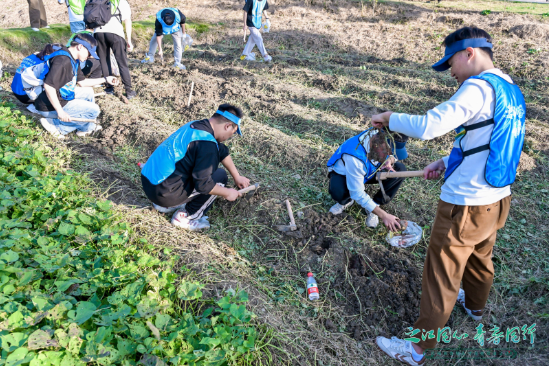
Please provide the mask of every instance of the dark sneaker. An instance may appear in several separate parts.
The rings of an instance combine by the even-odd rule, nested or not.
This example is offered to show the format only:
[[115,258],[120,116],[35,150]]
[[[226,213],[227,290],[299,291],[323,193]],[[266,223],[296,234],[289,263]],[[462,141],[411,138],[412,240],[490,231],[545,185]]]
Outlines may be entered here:
[[109,87],[105,88],[104,92],[107,94],[114,95],[114,87],[110,86],[112,87]]
[[128,100],[129,100],[137,96],[137,94],[134,90],[130,90],[126,92],[126,96]]

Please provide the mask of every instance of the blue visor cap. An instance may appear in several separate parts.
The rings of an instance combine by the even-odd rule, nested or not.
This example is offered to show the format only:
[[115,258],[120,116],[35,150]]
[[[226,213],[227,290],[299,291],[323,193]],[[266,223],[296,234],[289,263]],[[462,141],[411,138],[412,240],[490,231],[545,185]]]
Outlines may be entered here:
[[231,113],[227,111],[223,111],[217,110],[216,113],[220,115],[234,123],[238,126],[237,132],[241,137],[242,135],[242,131],[241,133],[240,125],[241,119]]
[[99,60],[99,56],[97,55],[96,50],[97,47],[92,47],[88,42],[78,38],[74,38],[73,41],[78,43],[84,46],[89,52],[91,56],[92,57]]
[[436,63],[431,66],[434,70],[439,72],[444,71],[450,68],[448,61],[454,54],[458,52],[467,49],[468,47],[477,48],[485,47],[493,49],[493,45],[484,38],[472,38],[458,41],[453,43],[449,46],[445,48],[445,56],[440,60]]

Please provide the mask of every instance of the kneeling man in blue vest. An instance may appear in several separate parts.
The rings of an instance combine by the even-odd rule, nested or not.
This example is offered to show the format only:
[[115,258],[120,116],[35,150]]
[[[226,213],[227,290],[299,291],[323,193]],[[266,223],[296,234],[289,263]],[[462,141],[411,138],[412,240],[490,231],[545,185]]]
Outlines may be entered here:
[[165,8],[156,13],[155,32],[152,37],[150,43],[149,50],[145,58],[141,63],[153,63],[156,51],[158,45],[159,51],[159,57],[163,58],[162,40],[164,35],[171,35],[173,40],[174,52],[174,62],[173,66],[184,71],[186,68],[181,62],[184,49],[183,42],[186,36],[186,30],[185,26],[186,18],[184,14],[177,8]]
[[[78,136],[85,136],[101,129],[101,126],[94,122],[100,112],[99,106],[95,104],[93,86],[106,82],[112,85],[118,84],[118,80],[111,76],[104,78],[90,78],[86,79],[79,64],[91,58],[99,59],[96,52],[97,42],[92,35],[84,33],[77,33],[67,47],[60,46],[58,50],[45,57],[45,62],[42,74],[38,78],[43,80],[43,89],[34,102],[35,109],[44,117],[39,121],[47,131],[55,137],[62,139],[71,132],[76,130]],[[90,121],[75,121],[71,119],[85,119]]]
[[222,143],[235,135],[242,135],[240,127],[243,114],[240,108],[223,103],[209,119],[191,121],[180,128],[160,144],[142,167],[141,176],[142,184],[145,194],[152,202],[155,209],[163,213],[174,213],[171,220],[173,225],[192,231],[210,228],[209,219],[205,215],[212,206],[215,199],[219,196],[233,202],[241,195],[237,190],[227,187],[228,177],[224,168],[218,168],[220,163],[228,170],[237,186],[242,189],[250,185],[250,180],[240,175],[229,154],[229,149]]

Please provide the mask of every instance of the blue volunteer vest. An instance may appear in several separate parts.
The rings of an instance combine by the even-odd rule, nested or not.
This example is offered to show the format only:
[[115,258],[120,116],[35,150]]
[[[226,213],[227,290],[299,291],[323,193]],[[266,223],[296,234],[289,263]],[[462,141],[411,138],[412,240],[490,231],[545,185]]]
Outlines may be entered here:
[[366,132],[372,129],[372,127],[351,138],[345,141],[336,151],[331,157],[327,163],[327,167],[331,167],[335,165],[338,160],[342,159],[343,155],[347,154],[356,158],[360,160],[364,165],[367,173],[365,176],[364,181],[365,183],[370,179],[376,171],[380,164],[376,166],[368,159],[366,150],[365,149],[359,138]]
[[74,60],[69,52],[62,50],[58,50],[47,56],[46,55],[42,61],[35,55],[31,55],[24,59],[20,66],[17,70],[11,85],[11,88],[14,93],[18,95],[25,95],[26,93],[22,84],[21,74],[26,68],[42,63],[46,63],[39,78],[43,80],[49,71],[49,60],[57,56],[68,56],[71,61],[73,72],[73,79],[65,85],[59,90],[61,97],[65,100],[69,101],[74,99],[74,91],[76,86],[76,82],[79,63]]
[[11,88],[13,93],[17,95],[26,95],[25,91],[22,84],[21,74],[26,68],[31,67],[40,63],[45,62],[39,58],[34,54],[32,54],[25,58],[17,69],[11,84]]
[[180,128],[166,139],[163,143],[161,143],[149,158],[143,167],[141,173],[154,185],[158,185],[171,175],[175,171],[176,163],[184,158],[190,143],[194,141],[208,141],[215,142],[217,147],[219,145],[213,135],[205,131],[195,129],[191,127],[192,123],[197,121],[191,121]]
[[[512,184],[515,180],[517,168],[523,147],[525,132],[525,115],[526,107],[524,98],[517,84],[510,83],[495,74],[486,73],[481,75],[470,77],[474,79],[479,79],[487,81],[494,88],[496,99],[493,119],[471,125],[461,126],[456,129],[457,135],[455,139],[458,140],[460,148],[454,147],[449,157],[445,180],[459,167],[465,157],[486,150],[490,150],[485,167],[485,179],[491,186],[499,188]],[[468,132],[494,123],[489,144],[484,145],[466,151],[462,151],[461,141]]]
[[[162,9],[158,12],[156,17],[159,22],[162,26],[163,34],[166,35],[172,34],[179,31],[181,27],[180,26],[181,18],[179,12],[179,10],[175,8],[166,8]],[[161,16],[161,14],[164,10],[168,10],[172,11],[175,15],[175,19],[172,25],[167,25],[164,21]]]
[[252,11],[252,21],[255,27],[259,29],[261,28],[262,24],[262,13],[267,2],[267,0],[253,0]]

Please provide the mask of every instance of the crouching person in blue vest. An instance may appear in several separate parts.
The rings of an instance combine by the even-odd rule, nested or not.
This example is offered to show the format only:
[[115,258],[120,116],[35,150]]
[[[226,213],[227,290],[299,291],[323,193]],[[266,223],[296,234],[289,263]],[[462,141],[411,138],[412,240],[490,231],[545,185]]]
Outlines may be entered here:
[[375,129],[371,128],[349,139],[340,146],[329,160],[327,164],[330,178],[329,191],[332,198],[337,202],[329,211],[337,216],[356,202],[365,209],[367,215],[366,226],[370,228],[376,228],[380,218],[389,230],[396,231],[399,227],[398,218],[384,211],[380,206],[388,203],[396,194],[404,178],[391,178],[383,181],[384,190],[389,199],[385,199],[380,189],[373,199],[365,191],[365,184],[378,184],[376,174],[379,170],[398,171],[406,171],[404,164],[397,162],[392,153],[390,146],[385,142],[386,138]]
[[116,79],[112,77],[92,79],[85,79],[79,64],[91,57],[98,59],[96,52],[97,41],[90,34],[77,34],[68,47],[64,47],[47,56],[42,72],[39,78],[43,78],[43,91],[39,94],[34,103],[35,108],[44,117],[39,121],[47,131],[55,137],[62,139],[71,132],[76,130],[78,136],[86,136],[102,128],[94,122],[72,121],[72,118],[85,119],[94,121],[100,113],[100,109],[94,102],[94,92],[92,87],[106,80],[110,83],[117,83]]
[[141,175],[142,184],[145,194],[153,203],[153,207],[160,212],[165,213],[175,212],[172,217],[171,224],[192,231],[210,228],[210,225],[205,215],[212,205],[216,197],[220,196],[230,201],[234,201],[241,195],[237,190],[227,187],[228,177],[225,170],[218,167],[220,163],[230,172],[238,188],[248,187],[250,182],[245,176],[240,176],[229,154],[228,148],[222,143],[236,134],[242,135],[240,125],[243,114],[239,108],[228,104],[222,104],[211,118],[189,122],[180,128],[164,141],[153,153],[142,168]]
[[[477,325],[480,321],[493,283],[494,267],[491,260],[498,230],[504,226],[510,209],[511,193],[510,185],[514,182],[525,136],[525,102],[521,91],[508,75],[493,66],[492,37],[482,29],[466,27],[453,32],[444,39],[445,56],[432,67],[437,71],[450,70],[451,75],[460,83],[459,89],[450,99],[422,115],[418,116],[389,112],[371,117],[374,127],[389,126],[391,130],[421,139],[432,139],[455,130],[455,141],[449,156],[441,158],[424,168],[424,178],[435,179],[445,170],[444,182],[426,256],[422,280],[420,314],[408,339],[378,337],[376,341],[379,347],[391,357],[414,366],[425,363],[424,350],[436,347],[438,331],[444,328],[456,302]],[[433,335],[425,339],[423,335]]]
[[184,14],[177,8],[165,8],[157,12],[155,24],[155,32],[150,42],[149,50],[145,58],[141,63],[153,63],[156,50],[158,45],[159,51],[159,56],[163,58],[162,40],[164,35],[171,35],[173,40],[174,52],[174,66],[182,70],[187,68],[181,64],[183,50],[183,39],[186,34],[186,30],[185,26],[186,18]]

